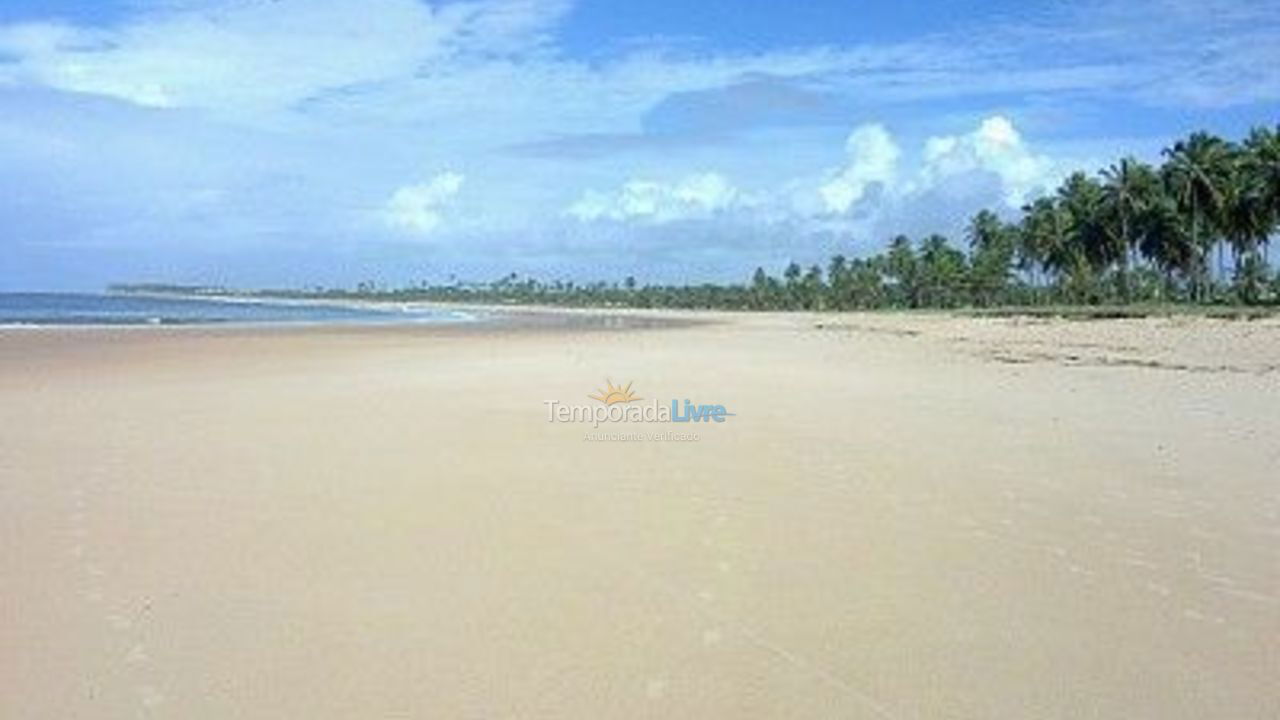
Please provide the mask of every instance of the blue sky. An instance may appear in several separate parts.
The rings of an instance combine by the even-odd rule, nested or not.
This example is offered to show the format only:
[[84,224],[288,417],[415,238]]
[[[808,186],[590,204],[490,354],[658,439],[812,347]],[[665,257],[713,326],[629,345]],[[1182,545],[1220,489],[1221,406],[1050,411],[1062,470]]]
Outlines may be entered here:
[[533,0],[8,0],[0,5],[0,289],[88,289],[121,279],[288,286],[496,277],[512,270],[556,279],[739,280],[754,267],[876,251],[894,233],[958,232],[965,218],[984,206],[1007,214],[1075,169],[1094,170],[1127,152],[1152,160],[1170,140],[1202,127],[1232,137],[1280,116],[1280,1],[1080,0],[1073,2],[842,2]]

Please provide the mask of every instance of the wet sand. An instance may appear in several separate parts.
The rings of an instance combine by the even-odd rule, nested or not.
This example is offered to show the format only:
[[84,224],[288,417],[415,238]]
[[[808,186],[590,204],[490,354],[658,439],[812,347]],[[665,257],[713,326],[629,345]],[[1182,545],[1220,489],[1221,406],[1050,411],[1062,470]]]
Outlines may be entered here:
[[[883,315],[698,316],[714,324],[510,323],[484,328],[0,331],[0,705],[2,718],[1118,718],[1280,718],[1280,324],[1174,319],[1085,323]],[[628,426],[625,430],[697,432],[698,441],[591,442],[589,426],[548,422],[546,400],[583,405],[606,381],[631,382],[642,401],[719,403],[735,414],[725,424]]]

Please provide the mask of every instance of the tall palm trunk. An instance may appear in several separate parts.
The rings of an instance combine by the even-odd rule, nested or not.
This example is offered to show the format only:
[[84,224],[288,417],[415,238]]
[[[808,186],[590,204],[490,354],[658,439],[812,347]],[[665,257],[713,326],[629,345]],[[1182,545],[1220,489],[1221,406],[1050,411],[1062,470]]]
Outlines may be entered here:
[[1128,215],[1121,206],[1121,240],[1122,246],[1119,260],[1120,264],[1119,273],[1119,279],[1121,299],[1123,304],[1128,304],[1130,300],[1129,275],[1130,258],[1129,257],[1130,249],[1128,223]]
[[1198,218],[1195,201],[1193,196],[1192,201],[1191,226],[1190,263],[1188,268],[1190,297],[1193,302],[1197,302],[1199,298],[1199,283],[1198,258],[1200,252],[1198,242]]

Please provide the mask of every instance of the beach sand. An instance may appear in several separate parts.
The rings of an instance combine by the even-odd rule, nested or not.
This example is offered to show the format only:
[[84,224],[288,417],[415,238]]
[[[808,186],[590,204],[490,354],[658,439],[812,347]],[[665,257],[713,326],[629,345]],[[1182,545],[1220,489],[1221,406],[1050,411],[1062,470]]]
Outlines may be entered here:
[[[1087,322],[888,315],[699,316],[717,321],[665,328],[555,322],[463,328],[0,330],[0,719],[269,718],[1228,718],[1280,718],[1280,324],[1190,318]],[[608,378],[648,401],[722,404],[735,415],[720,425],[618,425],[601,431],[694,432],[696,441],[589,442],[590,425],[548,422],[546,400],[585,405]]]

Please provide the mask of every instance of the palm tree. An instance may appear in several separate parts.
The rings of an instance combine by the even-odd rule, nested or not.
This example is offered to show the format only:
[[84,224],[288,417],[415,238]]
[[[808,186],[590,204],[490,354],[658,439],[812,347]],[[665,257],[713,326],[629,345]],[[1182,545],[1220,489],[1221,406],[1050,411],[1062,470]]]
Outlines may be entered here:
[[1259,248],[1265,244],[1275,224],[1274,216],[1267,198],[1254,183],[1248,181],[1242,171],[1238,182],[1232,183],[1225,194],[1222,218],[1222,230],[1232,250],[1235,270],[1235,284],[1242,300],[1251,304],[1259,301],[1267,276],[1266,262],[1259,253]]
[[1046,250],[1046,263],[1059,275],[1059,281],[1069,298],[1078,301],[1092,297],[1096,272],[1107,265],[1105,245],[1098,221],[1102,195],[1101,184],[1078,171],[1071,175],[1058,190],[1053,202],[1040,211],[1044,215],[1038,220],[1044,225],[1036,229],[1048,243]]
[[830,259],[827,273],[830,296],[829,307],[839,310],[847,309],[848,298],[849,276],[847,260],[843,254],[837,254]]
[[751,286],[751,303],[753,308],[759,310],[770,309],[772,299],[770,290],[771,280],[762,267],[757,267],[753,276]]
[[1074,263],[1070,255],[1067,230],[1068,218],[1056,197],[1041,197],[1025,208],[1020,233],[1020,254],[1024,262],[1037,264],[1045,274],[1060,279]]
[[1110,262],[1109,248],[1100,223],[1103,194],[1102,186],[1098,181],[1080,172],[1071,174],[1058,191],[1060,205],[1066,213],[1068,221],[1068,242],[1073,246],[1072,251],[1078,258],[1082,258],[1092,270],[1103,270]]
[[811,266],[805,274],[801,283],[803,308],[810,310],[825,310],[824,299],[826,287],[823,282],[822,269],[816,264]]
[[1195,253],[1191,267],[1193,291],[1202,301],[1207,295],[1207,258],[1209,251],[1216,243],[1224,202],[1224,193],[1230,171],[1230,148],[1223,140],[1203,132],[1197,132],[1163,152],[1168,160],[1161,170],[1165,185],[1176,201],[1179,210],[1188,220],[1191,245]]
[[1025,205],[1021,208],[1022,214],[1020,221],[1010,229],[1013,234],[1015,255],[1014,260],[1015,267],[1025,274],[1034,294],[1040,288],[1045,260],[1042,242],[1042,238],[1032,231],[1031,215],[1035,211],[1035,203]]
[[884,289],[884,278],[886,274],[884,270],[885,255],[877,255],[867,259],[854,260],[849,269],[849,286],[850,302],[854,307],[867,308],[883,307],[888,303]]
[[924,305],[930,307],[954,307],[958,302],[967,269],[964,253],[950,246],[946,237],[938,234],[932,234],[921,243],[919,268],[920,284],[925,290]]
[[1242,182],[1246,185],[1255,205],[1255,210],[1268,225],[1265,233],[1259,239],[1265,259],[1269,244],[1269,239],[1280,219],[1280,125],[1274,129],[1264,128],[1254,128],[1243,144],[1242,165]]
[[1138,245],[1137,220],[1150,204],[1157,190],[1157,178],[1152,168],[1127,156],[1119,162],[1102,171],[1103,182],[1100,219],[1106,245],[1106,256],[1119,263],[1118,281],[1121,300],[1127,302],[1131,301],[1131,289],[1129,279],[1133,256]]
[[801,305],[801,289],[800,284],[802,273],[801,266],[795,262],[791,262],[784,271],[784,275],[786,294],[786,308],[791,310],[798,309]]
[[910,239],[903,235],[898,235],[891,242],[885,261],[885,272],[894,286],[894,296],[898,304],[917,308],[919,301],[917,262]]
[[1165,194],[1158,194],[1155,199],[1144,211],[1139,220],[1141,227],[1139,249],[1143,256],[1164,272],[1164,286],[1166,295],[1172,293],[1174,286],[1173,278],[1175,273],[1182,275],[1189,282],[1192,300],[1196,289],[1194,281],[1195,273],[1193,269],[1198,261],[1198,251],[1191,234],[1191,229],[1174,198]]
[[972,289],[975,302],[982,305],[993,305],[1007,289],[1010,269],[1015,249],[1015,232],[994,213],[984,209],[972,219],[967,231],[971,256]]

